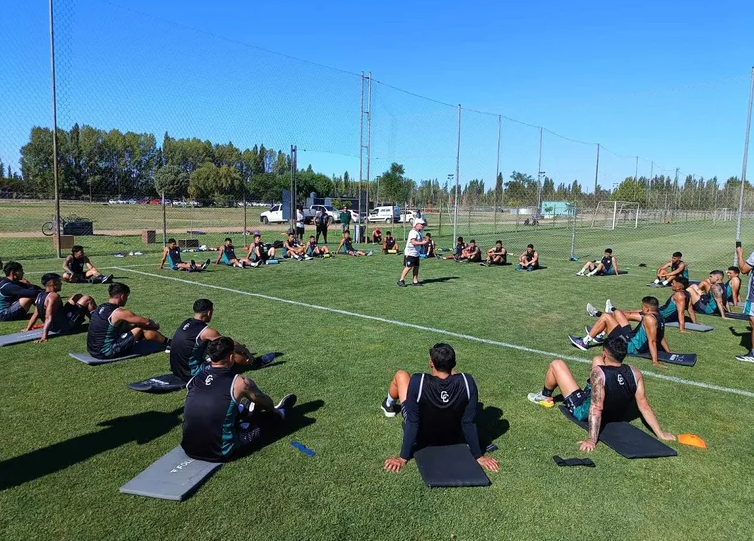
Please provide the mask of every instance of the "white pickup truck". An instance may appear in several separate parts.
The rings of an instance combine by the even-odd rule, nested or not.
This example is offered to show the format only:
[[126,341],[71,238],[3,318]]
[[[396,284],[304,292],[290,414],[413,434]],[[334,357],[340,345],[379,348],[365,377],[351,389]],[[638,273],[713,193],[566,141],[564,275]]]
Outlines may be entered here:
[[287,221],[283,217],[282,204],[274,204],[269,210],[265,211],[260,214],[260,219],[261,223],[265,224],[274,223],[283,223]]
[[311,205],[308,209],[304,209],[305,224],[306,222],[308,224],[313,223],[316,215],[320,210],[324,210],[330,218],[330,223],[335,223],[339,219],[339,215],[332,206],[326,205]]

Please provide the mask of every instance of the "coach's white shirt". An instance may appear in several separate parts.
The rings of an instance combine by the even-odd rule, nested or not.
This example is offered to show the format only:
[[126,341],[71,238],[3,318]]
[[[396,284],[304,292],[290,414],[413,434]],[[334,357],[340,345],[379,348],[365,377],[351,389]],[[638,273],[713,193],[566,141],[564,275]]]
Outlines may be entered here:
[[420,242],[423,240],[422,233],[417,230],[412,228],[409,233],[407,242],[404,251],[404,255],[418,257],[419,255],[419,251],[418,247],[413,245],[411,242],[413,240]]

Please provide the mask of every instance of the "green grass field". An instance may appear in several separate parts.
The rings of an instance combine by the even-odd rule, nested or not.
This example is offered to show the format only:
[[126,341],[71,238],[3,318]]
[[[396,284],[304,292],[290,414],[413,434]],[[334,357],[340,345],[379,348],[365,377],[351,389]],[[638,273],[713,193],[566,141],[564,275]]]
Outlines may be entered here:
[[[717,327],[711,334],[666,332],[671,349],[700,354],[697,366],[654,370],[641,358],[630,361],[645,372],[648,397],[664,429],[677,433],[697,433],[709,443],[706,451],[671,443],[679,457],[628,461],[600,443],[592,456],[597,468],[557,468],[551,456],[580,457],[577,441],[587,434],[564,418],[557,409],[546,410],[528,402],[525,394],[540,389],[547,364],[556,356],[567,356],[578,381],[588,376],[587,354],[572,348],[566,337],[593,321],[583,311],[587,301],[599,306],[609,297],[616,306],[637,307],[643,295],[656,294],[663,303],[670,291],[646,288],[655,268],[679,248],[697,280],[713,268],[728,267],[732,254],[733,225],[687,224],[611,232],[581,232],[576,248],[582,262],[568,262],[570,230],[541,230],[506,234],[505,243],[517,253],[531,240],[539,248],[546,270],[530,273],[434,260],[421,263],[426,287],[400,289],[394,285],[401,267],[400,256],[342,257],[244,270],[212,267],[210,273],[190,274],[156,270],[155,254],[129,258],[96,257],[98,267],[123,266],[111,272],[133,288],[129,307],[160,322],[169,334],[188,316],[194,299],[206,296],[216,303],[215,327],[259,352],[282,351],[278,364],[250,374],[275,399],[290,391],[299,395],[294,432],[221,469],[188,501],[177,503],[120,495],[118,488],[180,442],[184,392],[151,396],[129,390],[126,384],[169,371],[166,354],[95,367],[81,365],[66,354],[85,349],[85,335],[58,337],[43,345],[27,344],[0,349],[4,371],[1,395],[0,539],[19,539],[417,539],[752,539],[750,474],[754,461],[749,445],[754,438],[754,414],[747,406],[752,399],[729,390],[753,391],[754,366],[732,359],[746,348],[748,324],[700,315],[700,321]],[[501,472],[491,475],[492,487],[480,489],[427,489],[411,461],[398,475],[382,471],[383,460],[398,453],[401,440],[400,420],[384,418],[379,407],[394,372],[401,367],[415,373],[428,369],[428,347],[442,340],[455,347],[460,369],[476,377],[484,409],[479,422],[482,438],[497,444]],[[588,279],[573,276],[585,259],[599,257],[606,244],[613,247],[620,266],[631,268],[625,277]],[[24,260],[30,279],[60,266],[56,260]],[[104,302],[107,286],[64,286],[64,295],[80,289]],[[317,452],[312,459],[289,445],[297,440]],[[20,323],[1,323],[0,334],[18,331]],[[449,332],[495,341],[496,345],[445,334]],[[302,302],[347,313],[285,303],[281,299]],[[522,346],[549,353],[530,353],[509,346]],[[494,235],[477,237],[487,248]]]

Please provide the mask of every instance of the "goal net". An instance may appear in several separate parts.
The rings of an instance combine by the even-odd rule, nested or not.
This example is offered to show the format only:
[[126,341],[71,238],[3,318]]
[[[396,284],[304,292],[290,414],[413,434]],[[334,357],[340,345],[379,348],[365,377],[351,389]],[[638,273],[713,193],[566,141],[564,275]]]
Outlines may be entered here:
[[713,219],[713,223],[720,221],[729,221],[733,219],[734,214],[731,208],[723,207],[725,208],[716,208],[714,212]]
[[600,201],[595,208],[591,226],[592,228],[596,228],[613,230],[620,227],[628,227],[637,228],[640,214],[640,206],[638,202],[628,201]]

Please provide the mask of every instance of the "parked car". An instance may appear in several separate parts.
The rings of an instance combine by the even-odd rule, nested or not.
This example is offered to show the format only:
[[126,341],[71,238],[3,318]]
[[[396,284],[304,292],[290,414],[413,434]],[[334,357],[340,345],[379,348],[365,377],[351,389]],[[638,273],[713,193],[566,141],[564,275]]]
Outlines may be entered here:
[[264,224],[273,223],[283,223],[286,221],[283,217],[283,208],[282,204],[275,204],[268,210],[261,213],[260,218],[260,222]]
[[308,209],[304,209],[305,224],[313,223],[314,219],[316,215],[320,210],[324,210],[330,218],[330,222],[332,223],[336,222],[339,218],[339,214],[332,206],[326,205],[311,205]]
[[370,222],[394,223],[400,221],[400,210],[398,206],[380,206],[371,210],[367,219]]
[[[413,225],[414,221],[417,217],[417,211],[413,209],[408,209],[404,211],[401,211],[400,216],[400,223],[408,223]],[[427,220],[426,216],[422,212],[421,216],[426,222]]]

